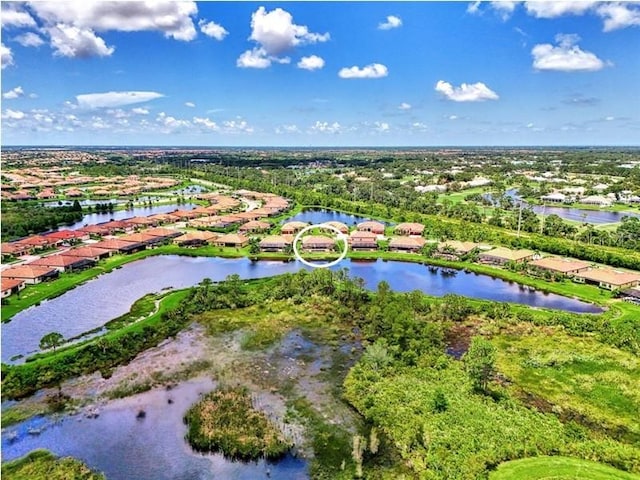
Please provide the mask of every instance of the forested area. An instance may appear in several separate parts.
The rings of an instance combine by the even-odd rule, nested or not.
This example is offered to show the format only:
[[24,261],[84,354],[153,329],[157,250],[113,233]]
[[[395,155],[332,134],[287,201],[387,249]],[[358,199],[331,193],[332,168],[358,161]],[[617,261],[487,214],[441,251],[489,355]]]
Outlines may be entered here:
[[56,229],[60,225],[70,224],[78,221],[82,219],[82,209],[79,202],[75,201],[73,205],[48,208],[36,203],[24,203],[3,201],[1,205],[1,215],[2,219],[1,226],[2,240],[3,242],[52,229]]

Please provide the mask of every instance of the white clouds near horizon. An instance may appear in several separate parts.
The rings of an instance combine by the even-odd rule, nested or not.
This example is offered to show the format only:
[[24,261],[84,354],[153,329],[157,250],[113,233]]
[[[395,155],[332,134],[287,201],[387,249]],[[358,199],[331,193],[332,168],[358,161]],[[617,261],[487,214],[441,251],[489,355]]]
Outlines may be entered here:
[[338,74],[339,77],[345,79],[369,79],[382,78],[388,76],[388,70],[385,65],[378,63],[374,63],[361,68],[357,66],[345,67],[340,70]]
[[499,98],[498,94],[481,82],[470,84],[462,83],[458,88],[445,81],[441,80],[435,85],[435,90],[440,93],[449,100],[457,102],[476,102],[490,100],[498,100]]

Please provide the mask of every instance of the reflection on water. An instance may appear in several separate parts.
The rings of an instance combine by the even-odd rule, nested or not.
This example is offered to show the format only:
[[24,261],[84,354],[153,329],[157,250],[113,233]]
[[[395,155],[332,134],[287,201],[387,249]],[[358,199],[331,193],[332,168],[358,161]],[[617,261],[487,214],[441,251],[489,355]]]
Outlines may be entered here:
[[148,216],[154,214],[170,213],[178,209],[185,210],[191,210],[197,206],[191,203],[181,204],[182,205],[175,204],[147,206],[137,206],[132,209],[126,210],[120,210],[109,213],[93,213],[84,215],[81,220],[68,226],[60,227],[66,229],[76,230],[87,225],[93,225],[110,221],[111,220],[121,220],[138,216]]
[[[158,292],[168,287],[181,288],[195,285],[207,277],[219,282],[234,273],[245,279],[268,277],[307,268],[299,262],[263,261],[253,262],[246,258],[230,259],[207,257],[186,257],[171,255],[164,255],[136,261],[88,282],[58,297],[18,313],[9,323],[2,325],[2,361],[7,362],[14,356],[31,354],[39,350],[39,340],[47,333],[57,331],[68,339],[103,325],[108,321],[127,312],[134,301],[149,293]],[[395,291],[419,290],[432,295],[440,296],[450,293],[485,299],[518,303],[539,307],[552,308],[576,312],[600,312],[599,308],[591,304],[553,294],[549,294],[488,276],[406,262],[388,261],[360,262],[346,260],[334,268],[349,268],[351,276],[363,278],[368,289],[375,289],[380,281],[386,280]]]
[[[5,429],[2,433],[2,451],[3,461],[14,459],[38,448],[45,448],[57,455],[77,457],[91,467],[104,472],[108,480],[198,480],[221,479],[249,480],[270,478],[288,480],[298,480],[308,478],[306,461],[289,456],[275,463],[262,460],[255,462],[237,462],[228,460],[219,454],[202,454],[194,452],[185,441],[186,428],[183,417],[188,408],[199,399],[200,395],[212,390],[216,386],[210,379],[201,379],[185,382],[170,390],[157,389],[135,396],[111,402],[104,406],[97,418],[87,418],[81,414],[68,415],[57,420],[39,417]],[[145,413],[144,418],[136,418],[142,409]]]

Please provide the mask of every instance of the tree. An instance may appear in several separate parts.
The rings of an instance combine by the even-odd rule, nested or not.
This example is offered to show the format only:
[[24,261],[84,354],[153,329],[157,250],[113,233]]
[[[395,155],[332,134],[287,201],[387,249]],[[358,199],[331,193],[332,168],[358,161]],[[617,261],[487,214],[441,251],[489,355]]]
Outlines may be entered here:
[[53,348],[55,352],[56,348],[62,344],[64,339],[63,335],[58,332],[50,332],[42,337],[40,341],[40,348],[44,350],[45,349]]
[[465,368],[473,383],[475,389],[487,393],[488,382],[491,380],[495,373],[495,363],[496,349],[489,341],[476,335],[472,340],[469,349],[463,358]]

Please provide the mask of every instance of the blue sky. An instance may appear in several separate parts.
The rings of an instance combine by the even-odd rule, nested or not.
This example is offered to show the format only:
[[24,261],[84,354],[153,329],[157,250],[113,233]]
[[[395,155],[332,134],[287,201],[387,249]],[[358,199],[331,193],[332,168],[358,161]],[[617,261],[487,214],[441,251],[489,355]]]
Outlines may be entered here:
[[2,2],[2,145],[30,144],[111,145],[300,146],[558,145],[640,145],[640,4],[619,2],[262,2],[39,2]]

